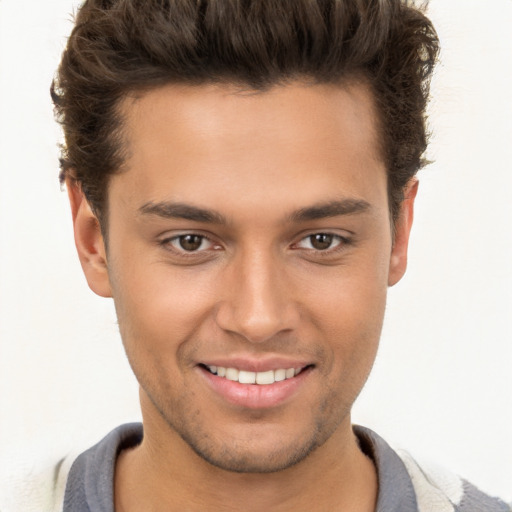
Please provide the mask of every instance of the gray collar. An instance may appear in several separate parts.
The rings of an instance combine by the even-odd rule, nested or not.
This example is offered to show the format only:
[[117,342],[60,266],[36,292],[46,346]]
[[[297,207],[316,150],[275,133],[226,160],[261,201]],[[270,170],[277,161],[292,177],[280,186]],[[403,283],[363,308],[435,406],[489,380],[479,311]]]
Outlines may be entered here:
[[372,459],[377,469],[379,484],[378,498],[377,503],[376,512],[418,512],[418,508],[415,491],[410,477],[403,462],[393,449],[379,436],[374,432],[364,427],[354,425],[353,429],[359,441],[360,446],[363,452]]
[[[114,500],[113,491],[115,463],[117,456],[122,449],[140,444],[143,434],[142,425],[138,423],[119,426],[96,445],[83,453],[76,459],[71,468],[66,487],[63,512],[114,512],[113,504]],[[382,438],[370,430],[359,426],[353,426],[363,452],[373,460],[376,466],[379,480],[379,488],[376,512],[418,512],[416,497],[410,477],[401,459]]]

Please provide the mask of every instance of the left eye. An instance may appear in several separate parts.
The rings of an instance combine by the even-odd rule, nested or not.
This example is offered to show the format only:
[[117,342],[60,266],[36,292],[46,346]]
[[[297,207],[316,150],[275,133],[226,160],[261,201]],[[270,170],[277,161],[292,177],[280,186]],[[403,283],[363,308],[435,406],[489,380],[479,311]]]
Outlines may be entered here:
[[179,251],[192,252],[197,252],[205,250],[213,246],[212,242],[204,236],[195,234],[186,234],[172,238],[168,242],[173,248]]
[[326,233],[315,233],[304,238],[296,245],[301,248],[319,251],[324,251],[339,246],[342,242],[342,238],[337,235]]

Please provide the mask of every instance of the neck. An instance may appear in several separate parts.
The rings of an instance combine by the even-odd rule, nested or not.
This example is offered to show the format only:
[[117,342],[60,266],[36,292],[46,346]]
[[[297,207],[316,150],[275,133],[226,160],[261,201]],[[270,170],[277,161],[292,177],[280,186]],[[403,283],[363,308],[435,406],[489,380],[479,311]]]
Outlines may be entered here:
[[266,510],[274,512],[288,511],[333,510],[374,512],[378,485],[374,465],[361,451],[350,424],[349,417],[330,438],[300,463],[281,471],[264,474],[230,472],[213,466],[201,458],[174,432],[145,422],[144,439],[141,445],[133,449],[122,452],[116,465],[115,486],[115,510],[119,512],[173,510],[202,511],[207,510],[244,511],[251,512]]

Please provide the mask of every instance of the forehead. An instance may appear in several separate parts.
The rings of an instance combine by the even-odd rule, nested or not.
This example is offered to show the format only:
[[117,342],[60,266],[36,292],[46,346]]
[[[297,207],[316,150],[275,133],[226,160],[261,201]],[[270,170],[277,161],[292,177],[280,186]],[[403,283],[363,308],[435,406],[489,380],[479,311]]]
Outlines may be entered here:
[[[302,82],[297,82],[285,85],[279,85],[263,91],[241,89],[229,84],[191,85],[170,85],[127,97],[122,104],[121,111],[128,126],[128,134],[133,144],[156,122],[167,125],[169,129],[175,128],[174,139],[181,140],[193,135],[202,139],[229,136],[233,142],[247,135],[257,135],[255,142],[280,135],[296,141],[297,143],[314,141],[316,133],[325,140],[327,132],[331,133],[333,142],[342,143],[342,138],[337,137],[340,126],[349,127],[354,135],[366,135],[368,145],[368,150],[376,149],[376,119],[372,93],[369,86],[362,82],[339,85],[323,84],[309,85]],[[354,142],[356,137],[349,141],[350,133],[342,133],[343,137],[349,142]]]
[[247,201],[254,200],[254,206],[275,193],[277,198],[285,190],[294,196],[299,207],[318,191],[318,195],[325,194],[325,190],[333,185],[333,178],[339,179],[339,195],[357,196],[364,190],[368,191],[383,183],[384,167],[378,150],[376,120],[371,92],[363,83],[343,86],[292,83],[261,92],[245,91],[226,85],[204,85],[198,86],[172,85],[156,89],[125,100],[121,110],[124,120],[124,135],[127,148],[126,171],[113,177],[112,185],[122,187],[124,196],[140,196],[141,201],[190,199],[208,186],[208,199],[225,199],[231,193],[237,195],[244,194]]

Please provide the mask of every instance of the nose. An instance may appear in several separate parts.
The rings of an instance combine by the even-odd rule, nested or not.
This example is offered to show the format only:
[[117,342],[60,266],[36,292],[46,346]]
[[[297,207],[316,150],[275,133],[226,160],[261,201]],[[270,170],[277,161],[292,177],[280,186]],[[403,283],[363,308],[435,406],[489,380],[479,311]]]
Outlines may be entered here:
[[260,252],[241,256],[236,261],[231,263],[230,268],[224,276],[223,283],[224,293],[220,294],[225,298],[217,305],[216,320],[219,327],[224,330],[239,335],[249,342],[260,343],[270,340],[279,334],[292,331],[297,328],[300,316],[297,305],[293,299],[293,288],[278,257],[269,253],[264,254]]

